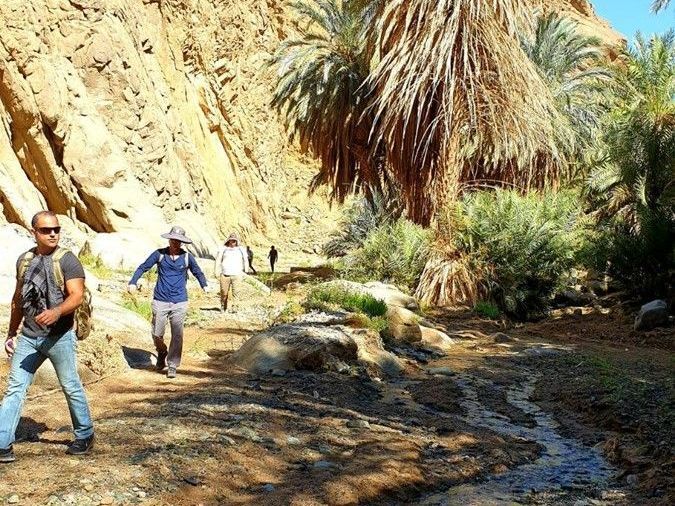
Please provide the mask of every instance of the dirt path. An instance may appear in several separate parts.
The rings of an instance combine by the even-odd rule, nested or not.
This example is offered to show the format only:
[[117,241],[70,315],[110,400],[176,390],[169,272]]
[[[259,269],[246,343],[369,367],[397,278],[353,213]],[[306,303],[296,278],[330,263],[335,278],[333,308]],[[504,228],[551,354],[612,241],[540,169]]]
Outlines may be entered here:
[[0,501],[18,496],[18,504],[277,504],[281,505],[414,504],[637,504],[645,498],[631,494],[612,479],[616,472],[598,452],[560,433],[554,418],[529,401],[539,370],[526,358],[564,347],[526,338],[499,344],[478,334],[459,341],[456,352],[446,357],[411,360],[410,375],[391,383],[345,374],[296,372],[283,376],[251,377],[227,363],[227,355],[265,322],[243,316],[238,321],[211,316],[204,328],[191,327],[186,336],[185,361],[176,380],[169,380],[153,371],[136,369],[87,387],[97,427],[97,451],[89,458],[72,458],[63,454],[70,436],[68,412],[60,392],[27,401],[16,447],[18,462],[0,468]]

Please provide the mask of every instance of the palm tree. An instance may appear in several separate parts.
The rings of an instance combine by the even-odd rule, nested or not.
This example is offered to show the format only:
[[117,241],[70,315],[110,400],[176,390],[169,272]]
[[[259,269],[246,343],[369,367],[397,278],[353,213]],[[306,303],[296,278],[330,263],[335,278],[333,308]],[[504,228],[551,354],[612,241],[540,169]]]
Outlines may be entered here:
[[525,0],[391,0],[383,6],[375,28],[378,39],[377,49],[382,56],[368,83],[375,91],[375,121],[374,140],[384,151],[391,177],[401,186],[411,220],[427,223],[456,183],[479,180],[513,184],[522,188],[539,187],[558,179],[565,160],[558,148],[560,140],[556,132],[565,133],[558,125],[565,122],[555,106],[555,99],[518,43],[518,35],[530,22],[531,5]]
[[[532,34],[521,38],[521,43],[525,52],[535,64],[554,97],[557,108],[565,120],[570,135],[565,135],[559,148],[560,152],[565,153],[571,168],[577,166],[587,150],[596,142],[596,136],[601,119],[608,109],[611,76],[606,66],[602,65],[603,51],[598,39],[582,35],[578,32],[576,23],[568,18],[561,17],[554,13],[538,17]],[[564,145],[565,140],[573,142]]]
[[652,6],[651,8],[654,13],[660,12],[661,10],[665,9],[669,6],[670,2],[670,0],[653,0]]
[[270,62],[278,71],[278,80],[272,103],[282,114],[293,137],[297,137],[302,147],[321,160],[321,169],[314,182],[314,186],[325,183],[333,187],[333,197],[342,201],[349,192],[359,188],[366,190],[380,187],[381,174],[377,169],[376,159],[369,147],[370,118],[366,111],[371,94],[366,82],[369,71],[370,61],[366,46],[367,38],[364,22],[366,2],[353,2],[337,0],[303,0],[292,4],[301,19],[308,20],[299,27],[298,37],[283,42]]
[[607,153],[602,165],[590,176],[589,185],[595,197],[602,204],[597,214],[601,222],[608,224],[617,245],[613,260],[618,269],[626,269],[625,275],[636,284],[654,286],[654,281],[667,274],[672,265],[675,242],[675,99],[675,31],[671,31],[662,36],[655,36],[647,42],[638,32],[634,48],[627,48],[616,72],[618,82],[619,104],[608,121],[606,137]]

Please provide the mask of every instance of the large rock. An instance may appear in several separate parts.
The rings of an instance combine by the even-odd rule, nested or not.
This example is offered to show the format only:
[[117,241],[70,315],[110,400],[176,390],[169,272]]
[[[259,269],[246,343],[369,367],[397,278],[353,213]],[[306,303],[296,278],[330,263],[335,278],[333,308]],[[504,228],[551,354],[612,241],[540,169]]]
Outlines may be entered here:
[[86,242],[82,249],[82,253],[99,259],[104,266],[115,270],[133,270],[147,258],[152,252],[166,243],[158,234],[151,236],[144,236],[134,233],[105,233],[97,234]]
[[419,343],[422,339],[422,332],[420,324],[420,316],[407,309],[397,306],[388,306],[387,312],[388,326],[388,332],[394,339],[402,341],[406,343]]
[[667,303],[665,301],[657,299],[642,306],[636,317],[634,324],[634,329],[637,331],[645,331],[650,330],[656,327],[668,325],[669,316]]
[[349,365],[360,364],[376,374],[396,374],[403,369],[402,363],[392,354],[385,350],[380,338],[376,333],[363,329],[355,329],[342,325],[328,325],[340,320],[314,319],[310,316],[293,323],[274,326],[250,338],[232,356],[233,363],[254,374],[262,374],[295,369],[317,371],[335,370],[340,371]]
[[421,340],[419,344],[426,348],[442,354],[446,354],[454,348],[456,347],[455,341],[442,331],[432,328],[420,326],[421,336]]

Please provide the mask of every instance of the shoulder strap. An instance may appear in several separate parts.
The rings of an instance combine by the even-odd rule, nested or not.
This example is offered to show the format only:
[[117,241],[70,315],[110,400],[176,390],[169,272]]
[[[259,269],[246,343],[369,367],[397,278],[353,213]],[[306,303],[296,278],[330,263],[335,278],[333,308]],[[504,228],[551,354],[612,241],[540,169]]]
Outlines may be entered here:
[[164,254],[161,249],[156,250],[159,252],[159,257],[157,263],[158,264],[160,264],[163,260],[165,255]]
[[25,274],[27,270],[30,263],[35,256],[36,248],[34,247],[24,253],[21,257],[19,265],[18,274],[18,278],[22,283]]
[[69,251],[68,249],[58,247],[52,256],[53,273],[56,282],[59,287],[63,290],[65,286],[65,282],[63,272],[60,261]]
[[184,260],[186,269],[190,268],[189,267],[189,254],[187,251],[184,255]]

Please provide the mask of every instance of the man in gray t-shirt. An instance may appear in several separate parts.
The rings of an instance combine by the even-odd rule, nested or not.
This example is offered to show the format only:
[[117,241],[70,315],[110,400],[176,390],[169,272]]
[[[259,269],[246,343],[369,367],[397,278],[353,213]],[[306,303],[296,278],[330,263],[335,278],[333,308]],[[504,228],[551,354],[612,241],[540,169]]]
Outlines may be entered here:
[[[12,446],[26,394],[36,371],[48,358],[53,365],[66,398],[73,425],[75,439],[66,452],[72,455],[84,455],[93,448],[94,430],[86,395],[78,374],[76,355],[77,338],[73,327],[74,313],[84,300],[84,271],[78,259],[71,253],[58,248],[61,227],[55,214],[49,211],[42,211],[33,216],[32,231],[37,244],[35,248],[21,256],[17,263],[17,284],[11,306],[10,324],[5,342],[5,351],[12,360],[7,386],[7,391],[0,407],[0,463],[13,462],[15,458]],[[63,279],[57,282],[53,261],[58,261]],[[23,326],[21,334],[17,335],[22,320]]]

